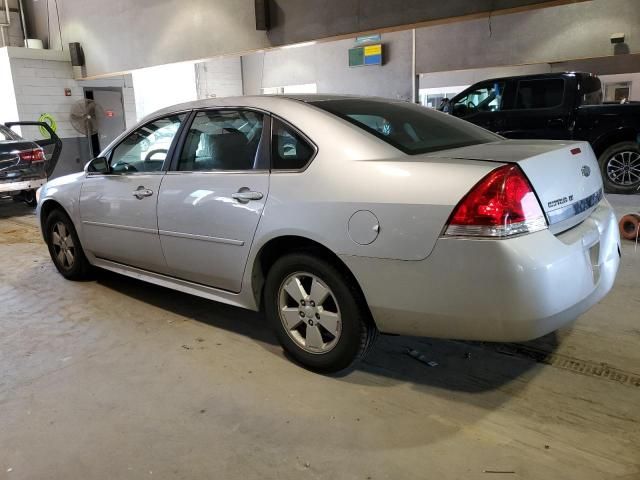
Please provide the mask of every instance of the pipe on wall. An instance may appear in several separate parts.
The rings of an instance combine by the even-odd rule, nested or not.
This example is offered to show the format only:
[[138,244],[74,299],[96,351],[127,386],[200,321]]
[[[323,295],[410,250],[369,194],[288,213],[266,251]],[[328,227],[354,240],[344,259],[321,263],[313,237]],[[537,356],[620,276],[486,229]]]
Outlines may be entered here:
[[23,4],[23,0],[18,0],[18,5],[20,13],[21,24],[23,33],[24,41],[24,47],[28,47],[28,41],[27,43],[28,36],[25,17],[24,9]]
[[3,0],[4,7],[5,13],[5,17],[6,19],[4,23],[0,23],[0,26],[5,27],[9,27],[11,23],[10,14],[10,10],[8,4],[8,0]]
[[3,47],[7,46],[7,43],[5,35],[6,30],[5,29],[11,25],[10,12],[8,4],[8,0],[3,0],[5,13],[5,22],[0,24],[0,34],[2,42]]

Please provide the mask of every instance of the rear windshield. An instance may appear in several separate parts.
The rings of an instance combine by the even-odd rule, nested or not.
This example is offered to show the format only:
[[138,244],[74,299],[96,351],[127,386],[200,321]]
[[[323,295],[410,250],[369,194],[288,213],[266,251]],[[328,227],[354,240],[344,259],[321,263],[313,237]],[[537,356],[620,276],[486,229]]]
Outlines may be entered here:
[[405,102],[399,102],[363,99],[341,99],[310,102],[315,106],[350,122],[407,154],[413,155],[497,141],[502,137],[467,122],[431,109]]
[[0,142],[5,141],[21,140],[21,137],[16,133],[3,125],[0,124]]

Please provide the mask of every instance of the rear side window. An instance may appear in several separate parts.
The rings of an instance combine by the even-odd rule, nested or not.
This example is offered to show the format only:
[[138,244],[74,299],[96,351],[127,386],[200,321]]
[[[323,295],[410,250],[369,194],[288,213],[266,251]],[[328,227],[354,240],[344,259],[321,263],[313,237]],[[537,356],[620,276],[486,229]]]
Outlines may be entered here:
[[564,79],[550,79],[548,80],[524,80],[519,82],[516,106],[517,109],[541,109],[558,107],[562,105],[564,94]]
[[315,149],[297,132],[291,127],[274,117],[272,129],[272,168],[275,170],[301,170],[310,162],[315,153]]
[[213,110],[198,113],[195,118],[187,134],[178,164],[178,171],[230,171],[251,170],[260,168],[260,149],[263,127],[263,115],[257,112],[245,110]]
[[498,141],[501,137],[465,121],[412,103],[361,99],[341,99],[311,102],[315,106],[339,117],[351,123],[408,154],[417,154]]

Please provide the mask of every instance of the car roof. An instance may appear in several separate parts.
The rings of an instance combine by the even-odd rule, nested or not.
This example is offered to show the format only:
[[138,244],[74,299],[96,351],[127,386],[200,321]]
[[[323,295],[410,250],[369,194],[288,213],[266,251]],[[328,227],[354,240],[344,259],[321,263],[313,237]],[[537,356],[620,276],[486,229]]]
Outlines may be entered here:
[[329,94],[286,94],[284,95],[262,95],[242,96],[202,99],[166,107],[148,115],[140,122],[143,123],[157,117],[187,110],[202,109],[221,107],[255,107],[259,108],[266,107],[283,102],[296,102],[308,104],[325,101],[365,99],[370,101],[391,102],[403,102],[400,100],[396,100],[377,97],[369,97],[353,95]]
[[539,79],[549,79],[569,76],[582,78],[589,77],[593,77],[597,76],[591,73],[583,72],[572,72],[569,71],[565,72],[558,72],[512,76],[500,77],[492,78],[476,82],[476,84],[494,81],[506,81],[524,79],[530,79],[534,80]]

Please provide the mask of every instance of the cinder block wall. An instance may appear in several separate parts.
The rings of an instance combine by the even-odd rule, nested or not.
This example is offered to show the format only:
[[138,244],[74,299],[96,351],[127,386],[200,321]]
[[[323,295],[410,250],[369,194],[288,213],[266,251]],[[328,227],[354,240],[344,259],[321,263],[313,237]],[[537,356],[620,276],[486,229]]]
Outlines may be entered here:
[[[15,120],[26,121],[35,121],[44,113],[52,114],[57,124],[57,135],[63,140],[63,151],[53,176],[58,176],[81,170],[91,156],[88,139],[72,127],[70,120],[71,108],[75,103],[84,99],[84,87],[105,87],[122,89],[126,128],[132,127],[136,122],[135,98],[131,76],[127,75],[96,80],[74,81],[71,63],[61,53],[54,59],[23,58],[37,56],[38,52],[23,49],[9,48],[9,62],[18,116]],[[29,140],[43,138],[36,127],[22,128],[22,135]],[[41,55],[52,57],[52,52],[42,51]],[[65,88],[71,89],[71,96],[65,96]]]
[[[8,29],[8,34],[6,40],[8,41],[8,45],[13,46],[24,46],[24,38],[19,14],[16,12],[10,12],[11,25]],[[1,14],[4,16],[4,13]]]
[[195,65],[196,73],[197,94],[199,99],[228,97],[233,96],[239,96],[243,94],[241,61],[240,57],[222,57],[199,63]]

